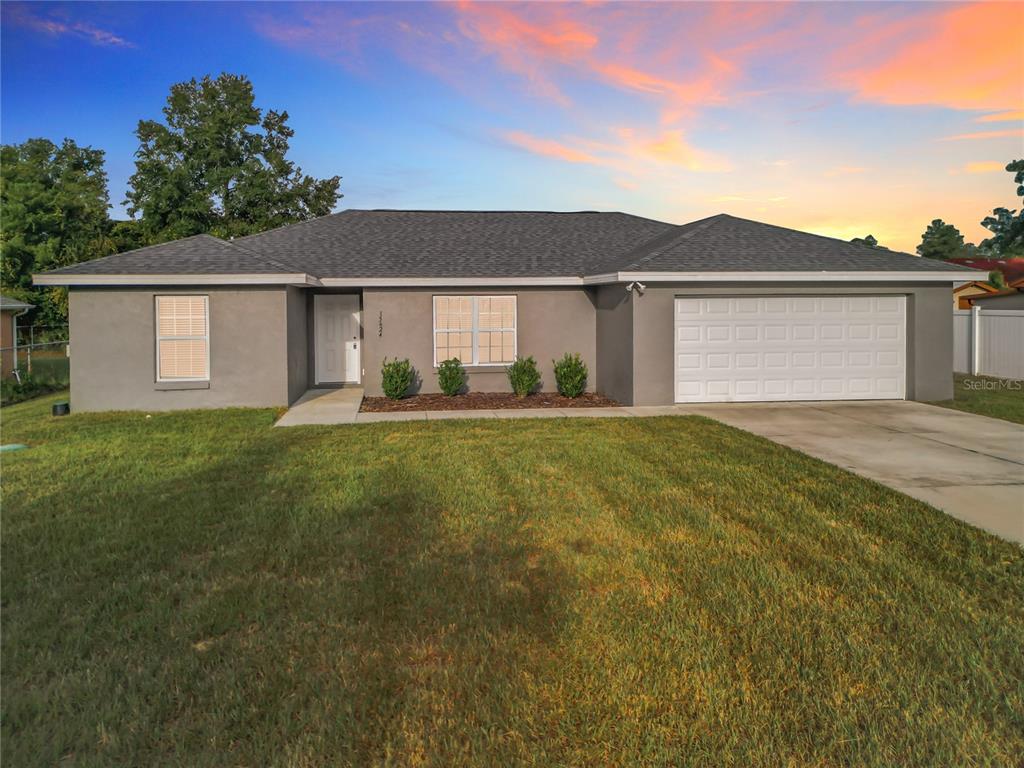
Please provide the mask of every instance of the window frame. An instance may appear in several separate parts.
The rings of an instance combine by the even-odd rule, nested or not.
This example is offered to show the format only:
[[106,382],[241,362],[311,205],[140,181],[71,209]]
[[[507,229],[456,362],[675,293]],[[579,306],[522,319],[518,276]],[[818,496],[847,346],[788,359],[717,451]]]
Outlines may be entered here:
[[[154,344],[156,383],[170,383],[209,382],[211,371],[210,310],[209,294],[179,294],[154,294]],[[168,298],[199,298],[203,300],[204,314],[205,335],[165,336],[160,335],[159,318],[159,304],[161,299]],[[160,345],[162,341],[174,341],[177,340],[205,340],[206,359],[205,364],[206,377],[163,377],[160,362]]]
[[450,329],[437,329],[437,298],[458,299],[468,298],[472,301],[471,314],[471,334],[472,362],[460,361],[465,368],[472,368],[505,367],[513,362],[496,362],[479,363],[479,299],[512,299],[514,328],[488,329],[484,332],[513,332],[513,361],[518,355],[518,294],[435,294],[431,296],[432,312],[432,332],[431,339],[433,363],[433,367],[437,368],[442,361],[437,358],[437,332],[450,332]]

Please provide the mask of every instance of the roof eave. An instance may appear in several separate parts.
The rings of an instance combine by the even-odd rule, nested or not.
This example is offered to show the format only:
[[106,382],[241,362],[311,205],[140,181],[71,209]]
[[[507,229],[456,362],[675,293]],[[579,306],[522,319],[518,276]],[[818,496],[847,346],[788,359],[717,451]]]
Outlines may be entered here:
[[970,275],[957,271],[830,271],[667,271],[657,272],[629,271],[608,273],[584,277],[584,284],[622,283],[635,281],[646,282],[837,282],[843,283],[860,282],[939,282],[958,283],[970,281]]
[[320,281],[315,277],[306,273],[250,273],[198,274],[100,274],[78,273],[50,273],[33,274],[33,285],[46,286],[92,286],[96,287],[109,286],[235,285],[279,285],[308,286],[312,287],[321,285]]

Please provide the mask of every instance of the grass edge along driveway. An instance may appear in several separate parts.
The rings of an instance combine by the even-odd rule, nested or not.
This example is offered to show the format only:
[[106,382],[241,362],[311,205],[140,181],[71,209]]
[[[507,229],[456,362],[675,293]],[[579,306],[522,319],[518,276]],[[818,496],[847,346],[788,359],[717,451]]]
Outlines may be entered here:
[[972,376],[965,374],[954,374],[954,400],[940,401],[931,404],[1020,424],[1024,424],[1024,380],[1014,379],[1004,379],[982,376]]
[[1009,765],[1024,751],[1024,557],[1021,550],[877,484],[743,432],[703,418],[430,422],[270,430],[274,411],[234,410],[165,414],[100,414],[51,419],[48,398],[3,410],[4,442],[25,442],[31,449],[3,455],[2,757],[5,764],[374,765]]

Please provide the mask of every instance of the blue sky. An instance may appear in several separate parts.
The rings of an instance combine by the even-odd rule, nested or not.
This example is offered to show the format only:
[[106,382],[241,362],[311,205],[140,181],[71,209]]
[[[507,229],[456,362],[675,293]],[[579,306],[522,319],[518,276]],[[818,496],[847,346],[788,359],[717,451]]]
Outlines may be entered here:
[[587,209],[618,209],[679,223],[721,211],[847,238],[872,232],[885,244],[912,250],[929,220],[942,216],[977,241],[985,234],[976,223],[995,205],[1014,205],[1013,185],[1001,165],[1023,154],[1024,8],[1021,4],[495,4],[5,3],[2,7],[2,139],[6,144],[41,135],[57,141],[66,136],[106,151],[115,216],[133,170],[134,128],[140,118],[158,118],[171,83],[226,71],[251,77],[260,107],[288,110],[295,133],[291,156],[308,174],[343,176],[341,207]]

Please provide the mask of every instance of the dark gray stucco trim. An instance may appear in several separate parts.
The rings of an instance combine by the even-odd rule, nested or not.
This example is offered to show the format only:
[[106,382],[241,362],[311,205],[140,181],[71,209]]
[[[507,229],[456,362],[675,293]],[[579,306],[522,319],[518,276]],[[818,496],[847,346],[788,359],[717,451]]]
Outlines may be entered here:
[[950,399],[953,393],[952,368],[953,341],[951,303],[952,284],[914,283],[887,284],[879,283],[797,283],[766,286],[745,284],[681,284],[650,285],[633,303],[633,405],[662,405],[674,403],[674,299],[678,296],[881,295],[902,295],[907,297],[907,326],[908,348],[906,397],[911,400],[928,401]]

